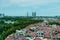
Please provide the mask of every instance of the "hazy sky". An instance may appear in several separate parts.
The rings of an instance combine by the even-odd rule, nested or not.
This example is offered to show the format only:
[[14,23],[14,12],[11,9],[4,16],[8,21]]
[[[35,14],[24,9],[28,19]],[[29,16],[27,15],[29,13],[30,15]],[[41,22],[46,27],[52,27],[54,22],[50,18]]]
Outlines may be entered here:
[[0,13],[5,13],[6,15],[15,16],[26,16],[28,10],[29,15],[33,14],[31,13],[35,11],[36,11],[37,15],[40,16],[54,16],[58,15],[59,17],[60,13],[60,0],[0,0]]

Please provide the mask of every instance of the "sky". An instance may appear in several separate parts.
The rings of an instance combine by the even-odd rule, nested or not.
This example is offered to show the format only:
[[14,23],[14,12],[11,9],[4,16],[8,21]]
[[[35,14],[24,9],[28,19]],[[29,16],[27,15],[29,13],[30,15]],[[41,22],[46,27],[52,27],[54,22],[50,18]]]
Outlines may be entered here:
[[32,14],[32,12],[36,12],[36,15],[39,16],[60,16],[60,0],[0,0],[0,13],[4,13],[5,15],[14,16],[26,16],[28,11],[29,16],[33,15]]

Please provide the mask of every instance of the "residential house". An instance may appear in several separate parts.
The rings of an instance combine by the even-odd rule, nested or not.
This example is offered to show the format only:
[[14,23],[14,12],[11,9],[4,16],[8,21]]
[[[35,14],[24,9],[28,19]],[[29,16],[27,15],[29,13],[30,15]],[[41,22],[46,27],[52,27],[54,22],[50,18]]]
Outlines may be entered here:
[[43,40],[40,38],[35,38],[35,40]]
[[58,34],[53,34],[53,40],[60,40],[60,33]]
[[39,30],[38,32],[37,30],[37,34],[36,37],[43,37],[44,39],[44,31],[43,30]]
[[48,25],[46,24],[48,23],[44,22],[40,24],[42,27],[46,27]]
[[5,17],[3,16],[5,15],[0,13],[0,18]]
[[16,30],[15,37],[14,35],[15,39],[14,37],[15,40],[22,36],[25,36],[27,32],[27,30],[23,29],[21,30]]
[[37,27],[35,26],[31,27],[30,26],[30,30],[34,32],[36,32]]

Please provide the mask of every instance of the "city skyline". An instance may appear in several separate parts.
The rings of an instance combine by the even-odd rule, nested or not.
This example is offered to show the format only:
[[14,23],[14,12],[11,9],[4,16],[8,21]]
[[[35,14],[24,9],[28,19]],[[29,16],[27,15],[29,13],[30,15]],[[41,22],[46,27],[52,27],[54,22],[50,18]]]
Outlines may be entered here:
[[0,0],[0,13],[3,13],[10,16],[26,16],[28,11],[29,16],[31,16],[32,12],[34,12],[35,11],[37,16],[60,16],[60,0]]

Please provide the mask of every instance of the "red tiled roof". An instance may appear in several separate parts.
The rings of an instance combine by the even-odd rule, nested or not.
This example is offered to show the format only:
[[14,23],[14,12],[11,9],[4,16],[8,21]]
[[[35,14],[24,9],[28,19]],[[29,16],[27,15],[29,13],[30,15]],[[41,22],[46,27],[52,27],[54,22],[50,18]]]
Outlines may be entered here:
[[19,38],[17,39],[19,40],[24,40],[25,37],[23,36]]
[[14,38],[13,34],[9,35],[6,39],[7,40],[13,40]]
[[43,39],[37,38],[34,39],[37,40],[41,40]]
[[37,34],[38,33],[34,32],[30,34],[32,35],[30,36],[34,36],[34,38]]
[[49,30],[47,31],[45,31],[44,35],[45,33],[45,37],[50,37],[50,33]]
[[57,34],[53,34],[53,38],[58,38],[58,35]]
[[50,37],[50,33],[46,33],[45,36],[46,37],[50,38],[48,37]]
[[43,28],[41,26],[37,26],[38,31],[39,30]]
[[57,31],[59,31],[60,33],[60,27],[57,27]]

